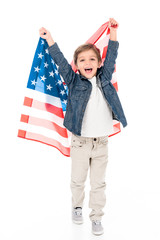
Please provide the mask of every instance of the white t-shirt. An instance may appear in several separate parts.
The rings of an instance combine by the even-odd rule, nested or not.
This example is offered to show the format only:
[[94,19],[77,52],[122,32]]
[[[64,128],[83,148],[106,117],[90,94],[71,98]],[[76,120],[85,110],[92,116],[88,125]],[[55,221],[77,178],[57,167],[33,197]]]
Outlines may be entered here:
[[113,133],[113,125],[112,112],[109,106],[100,89],[97,85],[96,76],[92,77],[94,78],[88,80],[92,83],[92,90],[84,115],[82,125],[81,136],[88,137],[99,137],[109,135]]

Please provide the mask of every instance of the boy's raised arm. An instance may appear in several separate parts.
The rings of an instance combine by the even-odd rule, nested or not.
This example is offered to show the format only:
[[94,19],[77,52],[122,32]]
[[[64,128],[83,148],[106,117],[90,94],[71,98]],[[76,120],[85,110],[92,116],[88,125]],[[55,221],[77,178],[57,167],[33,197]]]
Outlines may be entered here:
[[114,72],[116,60],[118,54],[119,42],[117,40],[117,30],[119,26],[118,22],[116,21],[112,18],[110,18],[109,22],[110,34],[110,38],[109,40],[107,52],[105,62],[104,60],[103,73],[104,74],[107,81],[111,81],[113,72]]
[[59,66],[59,70],[58,70],[60,74],[63,78],[66,84],[68,85],[72,82],[75,77],[75,72],[73,71],[71,66],[66,59],[63,54],[60,50],[57,44],[53,39],[50,33],[47,29],[43,28],[42,28],[39,30],[40,36],[41,37],[46,40],[49,46],[48,50],[55,63]]
[[117,30],[119,26],[118,22],[112,18],[110,18],[109,21],[110,35],[110,40],[115,41],[117,41]]

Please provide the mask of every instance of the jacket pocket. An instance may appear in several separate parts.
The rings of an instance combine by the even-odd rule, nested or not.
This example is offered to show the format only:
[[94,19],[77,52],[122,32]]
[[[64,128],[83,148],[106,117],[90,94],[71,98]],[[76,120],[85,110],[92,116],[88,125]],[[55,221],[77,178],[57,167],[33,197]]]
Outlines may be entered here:
[[87,87],[85,86],[78,85],[74,87],[76,88],[73,89],[73,91],[72,95],[74,99],[84,99],[84,95],[87,89]]

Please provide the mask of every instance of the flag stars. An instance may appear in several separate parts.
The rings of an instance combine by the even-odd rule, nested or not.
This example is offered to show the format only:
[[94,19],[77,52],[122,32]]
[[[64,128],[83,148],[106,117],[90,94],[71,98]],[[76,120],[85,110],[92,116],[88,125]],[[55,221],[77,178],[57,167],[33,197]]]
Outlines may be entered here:
[[45,49],[46,54],[50,54],[49,53],[48,49]]
[[48,91],[49,90],[50,90],[50,92],[53,87],[49,84],[50,85],[46,85]]
[[44,55],[43,56],[41,52],[39,55],[38,53],[38,58],[41,58],[42,59]]
[[41,81],[43,81],[44,81],[44,83],[47,78],[46,79],[45,75],[41,76],[40,75]]
[[57,84],[61,85],[62,83],[62,81],[60,80],[58,80]]
[[67,100],[63,100],[62,102],[66,105],[67,104]]
[[46,67],[47,69],[49,65],[46,61],[44,64],[45,69]]
[[41,45],[45,44],[44,43],[44,40],[41,40]]
[[49,72],[50,76],[49,74],[50,77],[54,77],[54,75],[53,71]]
[[57,76],[58,74],[58,70],[56,68],[55,73]]
[[39,72],[40,70],[41,69],[37,66],[38,67],[34,67],[35,71],[35,72]]
[[36,79],[32,80],[31,81],[31,85],[36,85],[37,82],[34,80]]
[[62,96],[66,93],[65,92],[64,90],[61,90],[60,93]]

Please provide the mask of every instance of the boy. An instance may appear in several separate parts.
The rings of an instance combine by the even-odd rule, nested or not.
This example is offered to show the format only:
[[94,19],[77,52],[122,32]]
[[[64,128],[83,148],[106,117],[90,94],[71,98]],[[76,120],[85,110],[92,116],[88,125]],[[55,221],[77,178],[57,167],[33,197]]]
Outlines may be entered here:
[[118,23],[112,18],[109,19],[110,37],[106,58],[102,67],[101,66],[102,62],[99,49],[97,49],[93,44],[84,44],[77,49],[74,54],[74,62],[78,70],[79,74],[75,73],[70,65],[64,57],[58,46],[54,41],[49,32],[43,28],[40,29],[40,36],[48,41],[49,48],[49,52],[54,61],[59,67],[59,73],[61,74],[69,89],[67,107],[64,121],[64,125],[72,134],[70,155],[72,160],[71,182],[72,200],[72,218],[73,222],[79,224],[83,223],[82,210],[84,198],[84,185],[86,180],[89,167],[90,167],[90,182],[91,186],[89,206],[92,210],[90,214],[90,219],[92,222],[92,234],[99,235],[103,234],[103,228],[101,223],[101,219],[104,214],[102,210],[104,208],[106,200],[105,193],[105,189],[106,185],[105,180],[105,175],[108,158],[108,137],[112,132],[112,118],[116,119],[122,123],[124,128],[127,124],[127,123],[121,104],[116,91],[111,82],[113,72],[118,50],[119,44],[117,41],[117,33]]

